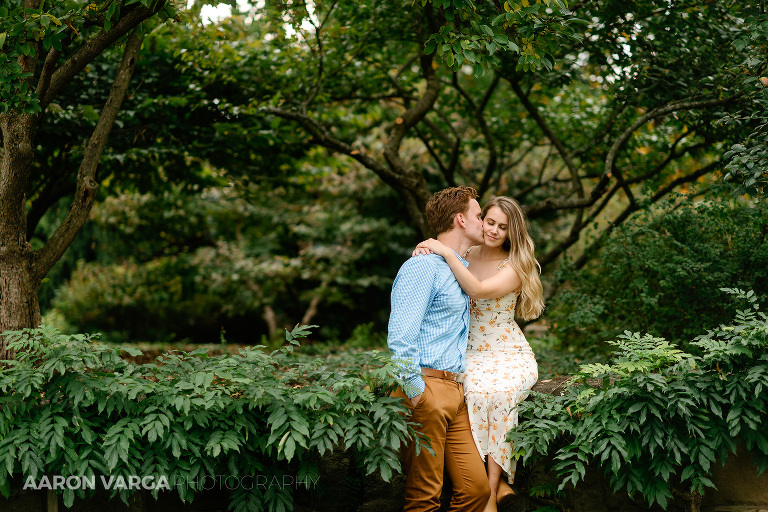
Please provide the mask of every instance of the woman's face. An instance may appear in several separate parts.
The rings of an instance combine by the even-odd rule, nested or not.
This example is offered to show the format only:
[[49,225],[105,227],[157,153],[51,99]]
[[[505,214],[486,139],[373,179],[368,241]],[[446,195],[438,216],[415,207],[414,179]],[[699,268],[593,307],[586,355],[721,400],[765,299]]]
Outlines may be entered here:
[[489,247],[500,247],[507,240],[508,234],[508,221],[507,217],[499,207],[494,206],[488,210],[483,221],[483,227],[484,243]]

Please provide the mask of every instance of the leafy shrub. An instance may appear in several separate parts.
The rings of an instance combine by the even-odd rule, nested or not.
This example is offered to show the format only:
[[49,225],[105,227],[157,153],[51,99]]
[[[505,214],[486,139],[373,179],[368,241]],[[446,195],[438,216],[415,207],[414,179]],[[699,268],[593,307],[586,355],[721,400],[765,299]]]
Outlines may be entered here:
[[336,161],[326,169],[307,164],[307,170],[269,182],[195,188],[177,187],[163,193],[121,193],[94,206],[92,230],[93,249],[87,262],[64,261],[74,269],[65,284],[60,281],[51,303],[55,311],[64,314],[76,332],[103,332],[133,340],[179,338],[202,342],[215,338],[223,326],[231,340],[249,344],[263,335],[280,342],[283,326],[309,322],[320,314],[326,321],[318,336],[327,339],[348,337],[355,324],[348,321],[352,316],[361,323],[374,322],[381,329],[386,323],[391,283],[398,267],[416,242],[413,231],[402,220],[403,211],[392,207],[392,191],[376,185],[378,178],[371,172],[351,168],[338,175]]
[[624,329],[636,332],[646,332],[669,340],[683,343],[705,330],[729,320],[728,296],[720,288],[753,289],[760,299],[768,297],[768,205],[736,206],[720,203],[708,203],[639,217],[614,231],[592,264],[570,278],[568,287],[555,297],[550,315],[555,335],[569,343],[582,346],[591,346],[616,337]]
[[[183,339],[198,341],[215,339],[223,326],[228,332],[240,333],[240,342],[252,341],[259,329],[258,308],[263,305],[244,281],[239,289],[223,290],[216,286],[215,276],[230,275],[221,269],[222,263],[212,264],[205,248],[192,253],[159,257],[143,264],[127,262],[106,265],[98,262],[78,262],[68,284],[58,289],[53,303],[54,307],[47,315],[63,315],[72,325],[75,332],[103,332],[112,340]],[[250,325],[251,341],[242,336],[243,324]]]
[[[183,481],[188,485],[174,486],[182,500],[192,501],[204,475],[229,475],[236,477],[255,474],[308,476],[318,474],[317,457],[342,447],[353,451],[366,473],[378,472],[385,481],[400,470],[399,447],[416,434],[404,415],[406,407],[389,393],[398,383],[392,376],[389,358],[381,352],[359,353],[339,369],[327,368],[320,359],[306,360],[295,357],[294,348],[308,331],[298,327],[286,335],[289,344],[269,354],[260,347],[244,348],[238,354],[209,357],[206,349],[164,355],[154,364],[137,365],[122,358],[118,349],[92,343],[92,336],[80,335],[66,336],[46,327],[5,334],[19,356],[0,371],[0,490],[8,497],[11,477],[19,474],[39,480],[44,475],[99,476],[163,475],[171,482]],[[239,487],[231,493],[230,511],[292,510],[291,488],[249,489]],[[69,508],[77,495],[84,499],[92,489],[64,490],[64,502]],[[127,503],[129,490],[114,488],[113,492]],[[141,352],[133,348],[124,350],[135,356]],[[157,499],[160,488],[151,491]]]
[[562,480],[559,489],[578,484],[591,464],[603,467],[615,491],[624,490],[631,496],[639,492],[651,505],[656,503],[665,508],[672,496],[681,496],[689,502],[691,510],[697,510],[707,488],[712,488],[711,466],[718,461],[722,462],[742,444],[751,452],[759,474],[768,469],[768,438],[764,427],[768,417],[768,315],[759,311],[755,293],[723,289],[749,303],[748,309],[737,311],[734,324],[709,331],[692,342],[703,354],[696,356],[683,352],[661,338],[627,332],[612,343],[618,348],[614,363],[585,365],[560,397],[534,393],[532,399],[521,404],[519,414],[527,419],[508,434],[507,439],[515,444],[515,453],[527,464],[546,456],[554,457],[554,469]]

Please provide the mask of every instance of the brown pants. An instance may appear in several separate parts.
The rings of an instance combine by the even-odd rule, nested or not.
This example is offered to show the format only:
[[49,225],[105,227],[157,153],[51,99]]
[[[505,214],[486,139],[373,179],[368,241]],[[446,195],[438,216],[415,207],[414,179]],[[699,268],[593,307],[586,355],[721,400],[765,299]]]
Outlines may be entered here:
[[430,440],[435,456],[423,449],[416,455],[414,440],[403,451],[405,473],[407,477],[404,512],[439,511],[444,471],[448,473],[454,488],[448,512],[482,512],[490,496],[489,484],[484,465],[472,438],[462,385],[454,381],[425,376],[425,391],[415,408],[400,389],[395,394],[404,398],[411,411],[411,421],[422,424],[417,430],[425,434]]

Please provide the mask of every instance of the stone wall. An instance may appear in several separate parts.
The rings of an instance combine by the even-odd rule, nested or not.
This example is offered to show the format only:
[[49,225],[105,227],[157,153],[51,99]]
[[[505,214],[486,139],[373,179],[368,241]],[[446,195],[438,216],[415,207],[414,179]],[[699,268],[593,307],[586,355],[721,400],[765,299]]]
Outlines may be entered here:
[[768,512],[768,471],[758,476],[757,471],[753,464],[752,455],[742,447],[735,455],[731,455],[727,460],[725,466],[718,464],[712,469],[713,481],[718,489],[707,492],[703,510],[707,512]]

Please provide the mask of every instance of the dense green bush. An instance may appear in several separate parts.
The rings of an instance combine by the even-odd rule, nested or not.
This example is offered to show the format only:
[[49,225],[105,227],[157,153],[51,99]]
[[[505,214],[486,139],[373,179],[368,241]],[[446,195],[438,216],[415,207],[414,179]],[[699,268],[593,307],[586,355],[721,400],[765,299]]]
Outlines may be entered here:
[[751,453],[759,474],[768,469],[768,434],[764,428],[768,418],[768,315],[759,311],[754,293],[723,289],[749,302],[748,308],[737,312],[735,322],[698,336],[693,343],[703,354],[696,356],[681,351],[663,339],[627,332],[611,343],[617,347],[616,359],[611,365],[595,364],[585,365],[561,396],[537,394],[520,406],[521,424],[506,438],[515,444],[515,452],[528,465],[546,456],[554,460],[554,469],[561,479],[560,490],[583,479],[589,467],[602,466],[616,492],[639,493],[651,504],[657,503],[665,508],[672,497],[681,497],[688,502],[688,510],[698,510],[706,489],[712,487],[711,470],[713,464],[722,463],[743,444]]
[[[64,261],[72,273],[58,287],[46,313],[63,315],[72,326],[72,332],[101,332],[123,340],[188,339],[197,343],[216,339],[222,327],[231,341],[247,344],[282,338],[282,327],[311,322],[320,315],[325,320],[314,338],[326,340],[349,337],[356,324],[374,323],[379,331],[385,329],[392,281],[399,265],[407,258],[417,241],[414,231],[400,219],[404,212],[392,207],[392,191],[378,186],[374,173],[346,167],[339,162],[320,156],[308,162],[300,174],[262,183],[233,183],[203,188],[179,187],[164,193],[123,192],[95,205],[90,226],[93,249],[84,261]],[[344,168],[342,175],[328,170]]]
[[245,283],[239,293],[226,294],[214,289],[204,276],[220,270],[221,262],[212,265],[210,257],[198,258],[202,250],[195,253],[162,256],[145,263],[127,262],[108,264],[79,261],[71,275],[68,284],[57,290],[53,309],[47,313],[46,322],[51,323],[54,315],[67,319],[71,326],[57,325],[72,332],[102,332],[113,340],[158,340],[190,339],[196,341],[217,339],[221,328],[238,335],[241,342],[258,341],[260,337],[252,335],[252,339],[243,338],[241,333],[243,324],[250,324],[257,330],[253,320],[258,314],[253,307],[259,305]]
[[[93,343],[88,335],[65,336],[47,327],[6,334],[19,356],[0,371],[0,492],[8,497],[11,477],[40,480],[44,475],[122,477],[126,481],[133,475],[166,476],[181,499],[189,501],[199,492],[203,476],[226,475],[239,479],[248,475],[277,476],[292,475],[297,481],[307,483],[319,481],[317,458],[335,449],[350,449],[366,473],[378,472],[385,481],[401,469],[398,455],[401,444],[416,434],[403,414],[406,407],[389,393],[398,384],[392,375],[388,356],[380,352],[361,352],[331,369],[320,359],[296,358],[293,348],[308,331],[298,327],[286,335],[290,343],[270,354],[259,347],[241,349],[238,354],[209,357],[205,349],[164,355],[154,364],[136,364],[121,357],[119,349]],[[250,488],[242,486],[231,491],[230,511],[292,510],[292,487]],[[63,502],[70,507],[76,495],[86,499],[93,489],[65,489]],[[113,489],[126,503],[131,489]],[[151,494],[156,498],[162,489],[154,488]],[[135,356],[138,349],[124,349]]]
[[583,270],[569,277],[568,283],[554,299],[549,315],[555,335],[565,342],[579,346],[592,346],[614,338],[624,330],[646,332],[658,337],[683,343],[707,329],[729,320],[731,299],[720,288],[752,288],[761,300],[768,297],[768,205],[763,203],[752,205],[732,205],[721,203],[706,203],[663,212],[645,214],[615,230],[605,244],[595,261]]

